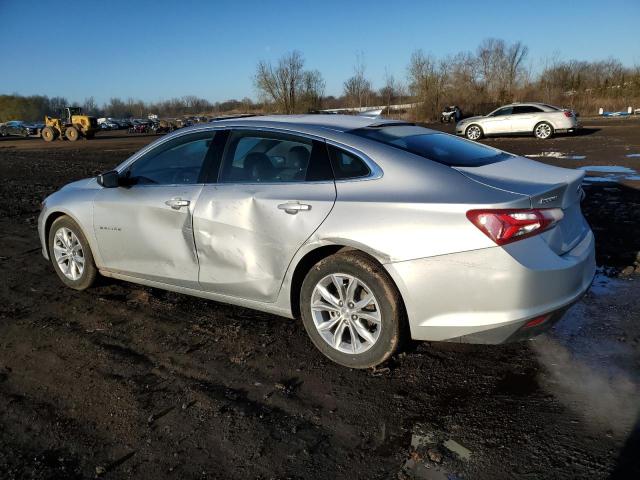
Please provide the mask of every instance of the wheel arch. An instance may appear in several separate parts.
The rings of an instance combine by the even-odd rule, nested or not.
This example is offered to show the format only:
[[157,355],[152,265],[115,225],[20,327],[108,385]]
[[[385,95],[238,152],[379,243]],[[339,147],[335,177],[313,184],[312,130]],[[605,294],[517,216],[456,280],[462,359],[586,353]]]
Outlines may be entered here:
[[401,303],[400,308],[406,314],[406,310],[402,290],[388,270],[378,258],[369,252],[359,248],[342,244],[331,244],[319,246],[309,251],[297,262],[293,271],[289,285],[289,299],[292,314],[294,318],[299,319],[301,314],[300,307],[300,296],[303,280],[315,264],[324,259],[339,252],[356,252],[367,257],[371,261],[379,266],[386,274],[398,292]]
[[538,126],[543,123],[549,124],[552,130],[551,135],[555,134],[556,128],[556,127],[553,122],[547,119],[542,119],[544,120],[540,120],[535,123],[532,132],[535,137],[535,131]]
[[92,247],[91,242],[87,234],[82,227],[81,223],[74,215],[67,211],[63,210],[55,210],[47,214],[44,223],[44,239],[43,239],[47,254],[50,258],[49,243],[49,234],[52,226],[55,221],[59,218],[64,216],[68,217],[76,223],[83,232],[89,243],[89,246]]

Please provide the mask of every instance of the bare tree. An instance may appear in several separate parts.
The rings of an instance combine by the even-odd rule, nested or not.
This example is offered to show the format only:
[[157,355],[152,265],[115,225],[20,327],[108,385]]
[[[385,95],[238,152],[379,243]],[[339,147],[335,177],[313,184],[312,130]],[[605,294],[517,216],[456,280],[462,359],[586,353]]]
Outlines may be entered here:
[[357,53],[356,63],[354,67],[354,75],[344,82],[344,93],[347,100],[351,106],[360,107],[366,106],[372,90],[372,85],[365,75],[366,67],[362,53]]
[[92,96],[85,98],[84,103],[83,101],[82,108],[83,112],[89,115],[96,115],[98,112],[98,107],[96,102],[93,96]]
[[296,111],[298,100],[303,88],[304,73],[303,69],[304,61],[302,54],[298,51],[294,51],[281,57],[276,67],[273,67],[271,63],[263,61],[259,62],[254,79],[254,83],[261,96],[275,103],[278,109],[284,113],[290,114]]
[[307,110],[316,110],[322,108],[322,101],[326,85],[321,73],[317,70],[303,72],[302,89],[302,102]]
[[422,114],[428,118],[435,118],[436,114],[440,108],[447,78],[446,65],[446,61],[438,62],[432,57],[424,54],[422,50],[416,50],[411,57],[408,72],[409,87],[411,92],[421,104]]
[[478,48],[477,54],[481,75],[486,92],[496,101],[504,101],[512,99],[516,82],[523,69],[523,64],[528,52],[528,48],[519,41],[511,45],[507,45],[504,40],[492,38],[488,38],[483,41]]
[[397,94],[397,88],[396,81],[393,75],[385,68],[384,86],[380,89],[379,93],[383,100],[385,105],[388,110]]
[[524,45],[519,41],[507,47],[506,54],[506,75],[507,73],[506,84],[507,91],[511,97],[512,96],[517,77],[522,73],[523,63],[528,53],[528,47]]

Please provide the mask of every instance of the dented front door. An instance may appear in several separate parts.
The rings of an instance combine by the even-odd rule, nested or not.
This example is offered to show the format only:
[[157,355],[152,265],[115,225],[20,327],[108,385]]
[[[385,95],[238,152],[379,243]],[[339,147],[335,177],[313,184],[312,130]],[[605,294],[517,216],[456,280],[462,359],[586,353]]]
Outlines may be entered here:
[[213,292],[247,299],[268,302],[275,301],[287,268],[295,253],[322,223],[332,209],[336,196],[334,181],[321,182],[266,184],[228,184],[206,185],[201,194],[194,213],[194,231],[200,266],[199,280],[202,289]]

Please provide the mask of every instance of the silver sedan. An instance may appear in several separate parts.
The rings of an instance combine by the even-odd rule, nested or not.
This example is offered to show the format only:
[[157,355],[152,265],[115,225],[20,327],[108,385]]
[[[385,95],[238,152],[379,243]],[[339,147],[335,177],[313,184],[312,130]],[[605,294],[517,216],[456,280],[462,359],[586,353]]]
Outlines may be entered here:
[[464,119],[456,124],[456,134],[465,136],[471,140],[478,140],[485,136],[512,135],[532,134],[539,139],[549,139],[556,133],[573,132],[577,131],[580,127],[576,114],[572,111],[541,103],[513,103],[499,108],[484,116],[477,116]]
[[556,168],[462,139],[403,122],[342,115],[305,115],[229,119],[180,130],[147,146],[110,172],[70,184],[46,198],[38,224],[43,253],[65,285],[80,290],[90,287],[98,274],[299,319],[316,347],[331,360],[353,368],[371,367],[387,360],[406,339],[484,343],[499,343],[532,337],[552,325],[588,288],[595,272],[594,237],[580,210],[582,171]]

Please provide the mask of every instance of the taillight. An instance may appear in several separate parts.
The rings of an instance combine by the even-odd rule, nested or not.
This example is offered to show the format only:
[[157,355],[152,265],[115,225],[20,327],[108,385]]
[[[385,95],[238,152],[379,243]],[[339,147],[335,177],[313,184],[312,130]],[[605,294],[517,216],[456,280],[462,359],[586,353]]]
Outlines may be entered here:
[[562,210],[558,208],[548,209],[512,209],[472,210],[467,212],[466,216],[471,222],[498,245],[503,245],[538,234],[552,227],[563,218],[564,214]]
[[571,118],[573,117],[573,113],[570,111],[566,111],[567,110],[563,111],[563,112],[565,116],[566,117]]

